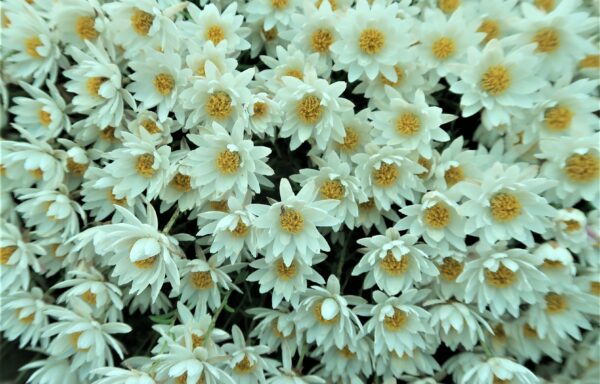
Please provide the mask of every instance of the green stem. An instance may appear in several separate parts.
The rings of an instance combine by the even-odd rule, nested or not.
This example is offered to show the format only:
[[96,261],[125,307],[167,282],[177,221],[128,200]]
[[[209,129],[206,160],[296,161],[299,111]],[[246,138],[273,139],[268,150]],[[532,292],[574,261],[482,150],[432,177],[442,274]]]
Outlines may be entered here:
[[307,351],[307,348],[306,343],[301,350],[298,362],[296,366],[296,370],[300,372],[303,364],[303,361]]
[[205,345],[216,325],[216,322],[221,312],[227,304],[228,300],[230,296],[234,289],[230,289],[226,294],[222,301],[221,305],[218,308],[215,312],[212,318],[211,322],[207,331],[204,337],[204,339],[202,344]]
[[338,260],[337,272],[336,274],[338,277],[340,281],[342,277],[342,271],[346,255],[348,250],[352,235],[352,231],[349,232],[347,241],[345,241],[340,257],[339,262]]
[[163,229],[163,233],[168,234],[173,225],[177,219],[179,215],[180,211],[178,207],[177,207],[173,214]]

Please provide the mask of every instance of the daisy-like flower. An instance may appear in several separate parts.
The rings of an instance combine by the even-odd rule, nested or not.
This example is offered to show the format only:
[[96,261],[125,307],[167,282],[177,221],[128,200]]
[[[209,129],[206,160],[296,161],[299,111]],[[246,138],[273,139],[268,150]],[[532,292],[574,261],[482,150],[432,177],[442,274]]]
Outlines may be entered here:
[[101,377],[96,379],[92,384],[118,384],[122,383],[133,384],[156,384],[155,380],[147,373],[134,369],[126,369],[115,367],[104,367],[93,370],[94,375],[100,375]]
[[61,238],[65,240],[78,233],[80,228],[79,217],[85,222],[85,213],[79,204],[75,201],[71,200],[65,187],[61,186],[58,191],[46,190],[35,188],[30,188],[20,189],[16,191],[21,202],[16,209],[22,216],[28,227],[35,227],[36,234],[43,237],[48,237],[60,234]]
[[[268,264],[264,258],[257,259],[249,265],[257,270],[251,273],[247,278],[248,281],[257,281],[260,287],[259,292],[264,293],[271,291],[271,302],[272,308],[277,308],[283,299],[297,308],[300,300],[300,295],[306,291],[308,280],[318,284],[324,284],[325,281],[320,274],[316,271],[302,258],[293,258],[289,265],[285,264],[283,256],[281,256]],[[325,255],[316,255],[312,261],[313,265],[317,264],[325,259]]]
[[148,204],[145,220],[141,221],[128,210],[120,206],[116,206],[116,210],[120,212],[124,219],[122,223],[110,224],[89,228],[77,235],[76,249],[80,249],[88,243],[92,243],[97,253],[105,257],[105,263],[114,267],[111,276],[118,278],[118,284],[132,283],[130,293],[138,293],[151,286],[151,293],[153,301],[155,301],[166,278],[175,291],[179,289],[179,272],[174,260],[183,255],[183,251],[179,248],[177,240],[172,236],[167,235],[158,231],[158,219],[152,206]]
[[303,186],[310,183],[314,185],[319,191],[319,197],[322,199],[330,199],[339,200],[340,204],[336,207],[333,214],[342,221],[339,225],[332,229],[338,230],[342,223],[350,229],[354,228],[355,218],[358,217],[358,203],[367,201],[367,198],[360,186],[357,177],[351,174],[351,165],[341,160],[335,152],[327,152],[323,158],[313,158],[313,160],[319,168],[318,170],[309,168],[300,170],[300,174],[291,176],[291,179],[299,183]]
[[76,371],[73,368],[70,360],[51,356],[46,359],[32,361],[19,369],[23,370],[36,369],[30,376],[29,381],[34,384],[46,384],[50,380],[67,384],[78,384],[81,382]]
[[45,250],[38,244],[25,241],[22,236],[19,228],[2,218],[0,221],[0,285],[2,294],[27,289],[31,282],[29,268],[31,267],[35,272],[40,272],[41,268],[36,256],[45,254]]
[[271,151],[269,147],[255,146],[252,140],[244,138],[244,122],[240,120],[235,123],[230,133],[218,123],[213,123],[211,129],[200,135],[189,134],[188,138],[198,147],[182,160],[182,165],[189,167],[191,179],[191,186],[200,189],[201,198],[220,199],[231,194],[242,200],[248,191],[260,193],[260,185],[272,186],[271,182],[265,177],[273,174],[273,170],[264,162]]
[[130,132],[139,137],[143,137],[142,130],[152,135],[155,135],[159,137],[162,143],[169,143],[173,140],[171,134],[179,130],[181,127],[177,122],[167,117],[164,121],[160,121],[157,114],[151,111],[139,109],[135,117],[127,123],[127,128]]
[[341,141],[344,136],[344,129],[340,114],[351,109],[354,105],[348,100],[340,97],[347,83],[341,81],[331,84],[326,80],[317,77],[316,71],[310,70],[304,73],[302,80],[292,76],[286,76],[282,78],[283,85],[276,94],[276,99],[281,105],[284,116],[283,124],[279,135],[284,138],[291,137],[290,146],[292,150],[298,148],[301,144],[310,139],[315,142],[318,148],[324,149],[330,139]]
[[396,295],[419,282],[426,276],[438,276],[438,271],[428,257],[425,248],[415,245],[419,237],[410,234],[400,235],[396,229],[390,228],[385,231],[385,235],[378,235],[358,240],[358,244],[366,246],[359,250],[365,254],[352,271],[352,275],[358,275],[369,272],[364,280],[364,288],[370,288],[375,285],[390,295]]
[[232,357],[229,362],[229,366],[231,370],[231,377],[238,383],[244,384],[261,383],[265,381],[265,371],[271,373],[276,372],[275,361],[261,356],[270,351],[268,347],[264,345],[250,346],[246,345],[245,337],[237,325],[232,326],[232,335],[233,343],[225,344],[222,350]]
[[[158,146],[157,138],[145,133],[138,137],[127,132],[122,132],[123,146],[110,152],[105,156],[113,161],[103,168],[108,178],[117,180],[111,192],[117,200],[125,198],[132,201],[145,190],[147,199],[152,199],[158,195],[167,180],[166,176],[169,169],[169,161],[170,147],[166,145]],[[106,187],[106,183],[111,181],[101,177],[94,186],[101,188]]]
[[431,146],[432,141],[444,142],[450,139],[448,135],[440,126],[455,119],[455,116],[442,113],[442,109],[438,107],[431,107],[426,103],[424,93],[419,89],[414,95],[414,102],[409,103],[396,91],[390,87],[385,88],[390,101],[382,104],[380,110],[373,113],[374,143],[381,145],[397,146],[410,151],[416,150],[421,155],[430,159],[432,155]]
[[[378,375],[383,376],[384,380],[389,380],[393,378],[398,378],[414,384],[421,383],[421,381],[411,381],[412,378],[406,374],[420,376],[424,374],[433,375],[435,371],[439,371],[440,367],[434,358],[430,347],[428,350],[422,350],[419,348],[414,348],[411,356],[407,352],[400,356],[395,352],[385,352],[375,358],[375,370]],[[431,382],[424,379],[422,384],[437,384],[437,382]]]
[[352,161],[357,164],[356,175],[361,183],[366,194],[373,197],[378,208],[389,210],[392,204],[404,205],[406,200],[415,201],[415,192],[425,192],[425,188],[417,175],[427,170],[425,168],[408,158],[408,151],[397,147],[389,146],[380,147],[374,144],[368,144],[365,149],[365,153],[359,153],[351,157]]
[[480,243],[473,248],[478,257],[469,261],[464,265],[464,269],[458,278],[457,282],[466,282],[465,293],[465,303],[477,302],[480,313],[488,306],[495,317],[500,318],[506,311],[515,317],[519,317],[520,303],[534,304],[537,300],[537,294],[548,289],[549,281],[547,277],[535,267],[535,258],[525,249],[512,249],[492,248],[484,243]]
[[321,347],[317,348],[316,352],[314,357],[322,362],[323,366],[321,370],[316,372],[322,377],[331,377],[333,381],[344,383],[362,383],[365,377],[369,377],[372,373],[372,360],[371,356],[372,340],[367,336],[363,336],[354,339],[353,342],[341,348],[333,347],[326,349]]
[[450,251],[442,253],[436,256],[435,263],[439,273],[439,278],[433,283],[433,289],[438,296],[447,300],[451,299],[453,296],[457,298],[461,301],[464,301],[465,284],[464,282],[458,283],[457,279],[461,274],[464,269],[465,253],[461,251],[450,250]]
[[594,135],[577,138],[544,139],[540,143],[541,152],[538,156],[546,160],[542,166],[541,174],[558,182],[555,188],[547,192],[549,198],[560,201],[566,206],[572,206],[581,199],[592,202],[597,201],[600,195],[600,189],[598,182],[600,175],[600,152],[596,144],[600,139],[600,133],[595,133]]
[[159,121],[164,122],[167,118],[169,111],[173,109],[177,101],[178,93],[187,82],[187,80],[191,75],[191,69],[181,67],[181,57],[178,53],[166,51],[167,52],[158,52],[151,49],[143,50],[139,60],[130,60],[129,65],[134,72],[129,77],[133,82],[127,86],[127,90],[131,92],[134,98],[141,102],[140,108],[146,109],[157,107]]
[[282,46],[278,46],[275,53],[269,56],[264,55],[260,57],[263,62],[269,69],[264,70],[257,73],[257,79],[263,81],[264,84],[271,92],[276,93],[280,88],[284,86],[283,77],[291,76],[303,81],[305,75],[311,71],[316,71],[319,76],[323,75],[318,66],[318,56],[316,53],[307,55],[301,50],[297,48],[293,45],[289,45],[287,49]]
[[557,292],[561,291],[561,287],[567,288],[573,284],[573,278],[576,273],[576,267],[574,263],[573,257],[567,249],[561,246],[554,240],[549,242],[540,244],[532,254],[535,258],[537,268],[545,274],[552,282],[552,288]]
[[40,345],[46,348],[48,340],[41,337],[42,333],[49,323],[48,317],[45,311],[48,305],[44,300],[44,295],[42,290],[38,287],[34,287],[29,291],[17,291],[2,296],[2,302],[0,305],[3,315],[0,321],[0,330],[4,333],[4,337],[11,341],[19,339],[19,347],[23,348],[28,345],[34,347]]
[[89,116],[85,121],[95,124],[103,128],[110,126],[118,126],[123,117],[124,102],[135,109],[135,102],[132,96],[122,86],[122,77],[120,69],[114,62],[114,54],[107,52],[101,43],[92,44],[86,40],[86,45],[88,52],[84,52],[74,46],[70,46],[69,53],[77,63],[62,73],[70,80],[65,83],[66,90],[77,95],[71,101],[74,112],[85,114]]
[[536,330],[524,321],[526,319],[520,319],[512,323],[507,327],[507,331],[516,342],[511,343],[511,352],[521,359],[530,359],[537,363],[544,357],[547,356],[558,362],[562,362],[562,353],[561,348],[571,353],[573,352],[570,347],[570,343],[565,339],[560,345],[553,343],[550,337],[540,338]]
[[228,5],[222,12],[213,4],[208,4],[201,11],[194,3],[189,3],[187,7],[191,20],[187,22],[181,22],[182,30],[188,34],[190,39],[198,43],[203,44],[209,41],[216,46],[223,42],[225,43],[226,51],[229,54],[237,53],[250,48],[250,44],[245,38],[250,33],[250,29],[243,25],[244,16],[236,14],[238,4],[235,2]]
[[282,113],[280,105],[266,92],[259,92],[252,95],[252,99],[247,106],[247,113],[249,128],[245,132],[253,133],[262,138],[265,136],[275,137],[275,125],[280,125],[282,120]]
[[495,163],[483,176],[479,183],[462,183],[456,186],[456,190],[464,195],[468,199],[460,206],[459,213],[468,217],[465,227],[466,234],[475,234],[488,243],[493,244],[498,240],[508,240],[513,238],[527,245],[532,245],[534,241],[531,232],[544,233],[551,224],[547,218],[554,216],[555,210],[540,194],[557,184],[554,180],[537,177],[538,169],[534,166],[522,167],[517,164],[508,167],[500,163]]
[[472,367],[465,372],[459,384],[465,384],[470,383],[474,380],[482,384],[491,384],[502,381],[526,384],[537,384],[539,381],[535,374],[525,367],[509,359],[500,357],[492,357],[486,360],[478,362],[472,362]]
[[374,352],[375,356],[383,355],[387,352],[393,352],[400,356],[407,355],[412,357],[414,349],[427,349],[427,337],[434,333],[428,322],[431,314],[418,305],[429,294],[428,290],[409,289],[397,297],[393,296],[389,297],[384,293],[380,291],[373,292],[373,298],[376,304],[372,305],[368,304],[357,307],[356,310],[359,315],[371,317],[364,326],[365,333],[374,333]]
[[[372,124],[367,120],[371,112],[369,109],[364,109],[357,113],[352,110],[342,113],[341,117],[344,128],[344,133],[341,140],[330,140],[324,152],[335,151],[344,162],[350,162],[352,156],[358,153],[364,152],[365,145],[372,141],[371,133],[372,129]],[[313,147],[309,154],[316,154],[319,148]]]
[[495,39],[500,40],[505,37],[511,35],[515,32],[515,25],[519,20],[519,14],[517,11],[517,0],[482,0],[475,3],[471,13],[467,12],[468,17],[473,17],[481,21],[476,31],[486,34],[481,43],[486,45],[490,40]]
[[289,267],[295,257],[303,258],[308,264],[312,264],[312,257],[322,251],[330,251],[328,243],[316,227],[333,227],[340,221],[331,214],[340,201],[328,199],[315,201],[318,193],[313,185],[306,185],[295,195],[287,179],[281,179],[279,189],[281,201],[271,205],[251,204],[248,208],[250,212],[257,216],[254,224],[257,229],[257,247],[264,252],[267,262],[271,262],[282,254],[285,266]]
[[275,28],[283,30],[292,23],[292,15],[299,9],[302,2],[299,0],[252,0],[245,5],[245,10],[247,21],[251,23],[259,21],[263,21],[263,27],[266,32]]
[[554,231],[552,231],[554,236],[549,236],[546,238],[555,238],[558,243],[572,251],[578,252],[588,244],[587,218],[583,212],[574,208],[559,209],[554,219]]
[[52,18],[56,25],[60,40],[69,45],[74,45],[80,48],[85,48],[85,40],[92,42],[98,39],[105,30],[108,20],[102,11],[100,3],[96,0],[87,1],[83,0],[66,0],[56,5],[53,9],[54,13]]
[[192,70],[192,75],[202,77],[206,75],[205,65],[208,60],[213,63],[221,74],[235,71],[237,64],[237,60],[227,56],[227,45],[226,41],[222,41],[216,44],[209,40],[202,45],[198,44],[194,40],[190,40],[187,47],[188,53],[185,59],[187,67]]
[[314,286],[306,291],[296,314],[296,322],[298,329],[304,331],[308,343],[316,342],[319,347],[328,348],[335,346],[340,349],[353,342],[357,335],[357,329],[362,332],[362,324],[350,306],[355,306],[366,302],[360,297],[356,296],[342,295],[339,281],[334,275],[330,275],[325,288],[318,286]]
[[334,70],[345,69],[348,74],[348,79],[351,83],[356,80],[363,74],[373,81],[380,72],[391,81],[397,81],[397,74],[394,67],[398,60],[398,54],[409,47],[415,40],[409,32],[410,23],[406,20],[397,18],[398,7],[396,3],[388,4],[384,2],[374,2],[370,4],[365,0],[359,0],[354,8],[349,9],[343,17],[342,21],[336,24],[339,37],[331,47],[334,58]]
[[434,175],[433,186],[440,190],[448,190],[461,181],[471,181],[475,182],[481,178],[483,171],[490,161],[487,156],[480,154],[473,150],[463,150],[464,140],[464,136],[459,136],[447,147],[444,150],[436,161],[436,165],[434,169]]
[[128,308],[129,315],[136,312],[143,313],[149,313],[154,315],[163,314],[169,311],[172,305],[168,297],[164,293],[160,292],[156,298],[152,298],[152,287],[148,286],[147,288],[137,293],[124,292],[124,306]]
[[[194,79],[191,86],[180,93],[180,105],[186,111],[191,111],[187,117],[185,124],[186,129],[190,129],[198,124],[202,124],[210,126],[212,122],[217,122],[226,127],[232,127],[236,121],[244,118],[244,105],[251,101],[251,93],[248,86],[254,75],[254,68],[250,68],[242,72],[237,71],[221,73],[212,61],[206,61],[204,65],[206,75]],[[183,121],[183,116],[177,116],[179,121]]]
[[33,7],[28,4],[22,4],[14,9],[5,9],[4,13],[10,22],[10,28],[3,28],[2,32],[3,42],[3,58],[6,62],[6,70],[13,78],[22,79],[33,77],[33,86],[40,86],[48,77],[53,83],[56,79],[59,64],[66,64],[58,46],[57,35],[51,31],[49,25]]
[[257,338],[262,345],[266,345],[272,350],[281,349],[284,361],[295,354],[299,344],[302,342],[302,333],[296,330],[295,318],[296,314],[285,309],[281,305],[278,309],[256,308],[246,310],[257,322],[256,327],[250,332],[250,337]]
[[442,251],[448,250],[450,246],[460,250],[465,251],[466,247],[464,240],[465,236],[464,230],[465,218],[458,213],[459,208],[456,202],[446,194],[435,191],[430,191],[423,195],[421,204],[416,204],[404,207],[399,211],[406,216],[396,223],[396,228],[403,230],[409,230],[409,233],[416,236],[422,236],[427,244]]
[[192,169],[182,164],[186,156],[191,154],[186,142],[181,141],[181,149],[171,153],[170,163],[171,163],[167,176],[167,181],[161,191],[159,196],[161,200],[160,212],[164,212],[176,204],[181,211],[185,211],[201,205],[202,201],[199,188],[192,187],[191,180]]
[[14,121],[21,126],[26,129],[37,139],[46,140],[56,137],[64,130],[70,130],[70,122],[66,112],[66,104],[55,85],[47,80],[46,84],[50,93],[50,95],[24,82],[19,82],[19,84],[32,98],[18,97],[13,98],[15,105],[9,109],[9,112],[16,115]]

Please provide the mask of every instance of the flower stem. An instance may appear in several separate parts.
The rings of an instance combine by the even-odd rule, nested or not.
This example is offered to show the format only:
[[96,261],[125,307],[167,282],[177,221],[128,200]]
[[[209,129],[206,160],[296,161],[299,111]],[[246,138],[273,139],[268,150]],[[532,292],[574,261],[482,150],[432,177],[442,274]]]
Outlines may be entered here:
[[179,207],[177,207],[173,214],[163,229],[163,233],[167,234],[170,230],[177,219],[180,213]]
[[221,312],[225,307],[231,294],[233,291],[233,289],[230,289],[226,294],[222,301],[222,302],[215,312],[212,318],[211,322],[207,331],[205,335],[204,334],[204,339],[202,344],[205,345],[216,325],[216,322]]

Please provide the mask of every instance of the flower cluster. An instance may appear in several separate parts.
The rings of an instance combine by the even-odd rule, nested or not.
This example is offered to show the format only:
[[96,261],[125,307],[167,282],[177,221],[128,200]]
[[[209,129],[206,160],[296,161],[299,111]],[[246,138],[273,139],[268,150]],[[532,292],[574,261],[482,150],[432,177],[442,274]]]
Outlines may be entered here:
[[179,384],[472,383],[491,384],[594,383],[600,374],[600,63],[598,0],[199,0],[4,0],[1,5],[0,98],[0,330],[12,349],[32,349],[38,354],[20,368],[31,384]]

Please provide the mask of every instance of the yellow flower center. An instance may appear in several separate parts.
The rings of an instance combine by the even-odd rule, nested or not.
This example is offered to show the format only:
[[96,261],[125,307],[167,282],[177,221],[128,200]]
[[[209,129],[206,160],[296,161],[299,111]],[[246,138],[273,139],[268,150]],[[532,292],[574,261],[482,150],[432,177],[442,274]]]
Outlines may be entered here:
[[291,208],[282,208],[279,218],[281,229],[288,233],[293,234],[298,234],[303,230],[304,226],[304,218],[301,212],[295,209]]
[[330,29],[321,29],[323,28],[315,30],[311,36],[310,43],[312,50],[319,53],[323,53],[327,52],[334,41],[334,35]]
[[441,278],[447,281],[451,282],[455,281],[462,272],[464,268],[464,263],[458,261],[450,257],[445,257],[441,265],[440,263],[437,267],[440,273]]
[[95,27],[94,28],[95,22],[95,18],[92,16],[80,16],[76,18],[75,25],[75,30],[80,39],[85,40],[93,40],[97,38],[99,34]]
[[375,208],[375,203],[373,198],[369,198],[368,201],[360,203],[359,204],[359,209],[365,211],[363,210],[367,210],[367,211],[372,209]]
[[281,10],[287,7],[288,3],[288,0],[271,0],[272,7],[278,10]]
[[[188,378],[187,372],[185,372],[181,375],[176,377],[175,382],[176,380],[176,384],[187,384],[187,376]],[[196,384],[205,384],[204,374],[202,374],[200,378],[197,380]],[[195,335],[191,336],[194,337],[194,336]],[[196,346],[193,347],[196,348]]]
[[564,265],[561,261],[557,260],[544,259],[543,264],[543,268],[550,269],[560,269],[564,267]]
[[97,298],[96,294],[95,294],[89,290],[86,290],[81,296],[82,299],[91,305],[94,306],[96,305],[96,298]]
[[528,324],[527,323],[523,325],[523,333],[527,338],[534,339],[538,338],[538,336],[537,331]]
[[154,163],[154,158],[153,154],[143,154],[138,156],[136,160],[136,170],[138,174],[146,178],[154,177],[155,171],[153,167]]
[[551,292],[545,295],[546,308],[545,312],[552,315],[562,313],[568,309],[568,303],[567,299],[563,296],[553,292]]
[[509,380],[505,380],[501,379],[494,375],[492,384],[509,384],[512,382]]
[[109,126],[104,129],[102,129],[99,133],[99,137],[103,140],[108,141],[112,141],[110,142],[116,141],[115,132],[115,128],[110,126]]
[[42,170],[40,168],[36,168],[28,172],[37,180],[42,180],[44,175]]
[[311,95],[306,95],[299,101],[296,107],[296,113],[299,120],[305,124],[313,125],[320,121],[324,110],[323,106],[321,105],[321,101],[317,96]]
[[279,279],[282,280],[287,281],[293,278],[297,275],[298,269],[298,263],[294,259],[289,266],[286,266],[282,257],[276,263],[276,273]]
[[382,162],[378,169],[373,170],[372,174],[374,181],[375,185],[379,187],[388,187],[394,184],[399,176],[399,172],[398,167],[394,164],[389,164]]
[[536,33],[533,37],[532,41],[538,44],[536,51],[543,53],[550,53],[556,51],[560,46],[560,36],[557,30],[550,28],[543,28]]
[[140,124],[142,125],[147,132],[151,134],[155,134],[161,132],[161,130],[153,119],[144,119]]
[[406,324],[408,319],[408,315],[404,312],[398,309],[399,308],[394,308],[394,312],[392,316],[385,316],[383,323],[385,328],[390,331],[396,332],[402,329]]
[[491,214],[494,219],[499,222],[507,222],[512,220],[519,216],[522,212],[522,206],[520,202],[516,196],[508,193],[499,193],[490,198],[490,206]]
[[43,57],[38,53],[37,48],[43,45],[39,37],[35,36],[25,40],[25,47],[27,54],[33,58],[37,59],[41,59]]
[[556,106],[546,110],[544,114],[544,121],[546,128],[552,131],[557,132],[561,132],[565,130],[570,127],[574,114],[568,107],[562,106]]
[[427,177],[431,170],[432,164],[431,160],[426,158],[420,155],[417,161],[418,164],[425,168],[425,171],[422,172],[416,175],[420,178],[425,179]]
[[230,230],[230,233],[235,237],[239,238],[244,237],[248,234],[249,230],[249,226],[245,224],[242,220],[238,220],[236,227],[232,230]]
[[495,65],[489,67],[483,74],[481,78],[481,88],[490,95],[494,96],[498,96],[504,93],[510,86],[512,81],[510,72],[506,66],[502,65]]
[[354,129],[350,127],[345,127],[345,135],[342,143],[338,144],[341,151],[347,153],[355,151],[359,143],[359,135]]
[[581,229],[581,225],[579,221],[575,220],[566,220],[562,222],[566,225],[565,231],[569,233],[575,232],[580,230]]
[[89,164],[84,164],[75,162],[73,158],[69,157],[67,159],[67,168],[71,174],[72,174],[77,177],[82,177],[85,172],[88,168]]
[[500,341],[505,341],[507,337],[506,338],[506,334],[502,324],[498,324],[493,327],[493,331],[494,337]]
[[237,172],[240,168],[241,160],[239,153],[237,152],[227,150],[223,150],[217,155],[216,162],[216,166],[220,173],[226,175],[231,175]]
[[592,55],[588,55],[578,63],[581,68],[600,68],[600,55],[596,54],[590,54]]
[[463,168],[459,166],[452,166],[445,171],[444,175],[444,179],[448,187],[452,187],[453,186],[459,182],[464,180],[465,178]]
[[571,182],[578,183],[588,183],[597,179],[598,179],[600,168],[600,162],[597,156],[591,153],[584,154],[572,154],[566,161],[565,167],[563,169],[567,177]]
[[75,351],[83,352],[87,352],[90,348],[79,348],[78,345],[78,341],[82,333],[83,332],[74,332],[69,335],[69,340],[72,347]]
[[214,93],[209,96],[206,105],[206,111],[209,116],[213,119],[218,120],[223,120],[228,118],[232,112],[233,108],[231,102],[231,97],[227,93],[220,91]]
[[368,55],[373,55],[379,53],[382,49],[385,43],[385,37],[384,33],[377,29],[373,28],[365,28],[360,34],[358,43],[360,50],[364,53]]
[[351,351],[348,347],[349,346],[344,346],[344,348],[340,349],[338,347],[338,353],[342,356],[347,359],[354,359],[356,355],[356,353]]
[[484,44],[488,42],[493,39],[497,39],[500,35],[500,26],[498,22],[492,19],[486,18],[482,22],[477,30],[479,32],[485,33],[486,35],[483,40]]
[[174,87],[175,83],[174,78],[170,74],[166,73],[158,73],[153,80],[153,84],[157,92],[163,96],[169,95],[172,91]]
[[[328,0],[328,1],[330,5],[332,10],[335,11],[337,8],[337,4],[336,0]],[[317,0],[315,4],[316,8],[319,9],[323,2],[323,0]]]
[[410,137],[416,134],[420,130],[421,124],[420,118],[415,114],[411,112],[404,112],[397,118],[395,126],[397,132],[402,136]]
[[266,32],[262,26],[261,25],[261,30],[264,37],[265,41],[272,41],[277,38],[278,32],[276,27],[274,27],[267,31]]
[[424,213],[424,220],[427,225],[431,228],[436,229],[441,229],[447,227],[450,222],[450,211],[445,204],[438,202],[433,206],[427,209]]
[[273,319],[271,322],[271,329],[275,335],[279,338],[283,339],[287,339],[293,336],[294,332],[290,332],[290,334],[286,336],[280,331],[278,327],[278,323],[277,319]]
[[141,10],[142,9],[135,8],[131,17],[130,22],[131,20],[131,25],[133,29],[138,35],[143,36],[147,36],[152,25],[153,24],[154,16],[151,14]]
[[150,269],[155,265],[156,261],[156,256],[151,256],[151,257],[133,262],[134,266],[140,269]]
[[381,81],[384,85],[388,85],[394,87],[398,87],[403,81],[405,77],[405,73],[403,69],[400,67],[396,65],[395,67],[394,65],[394,72],[395,70],[397,77],[397,81],[393,82],[388,79],[383,75],[381,75]]
[[10,258],[15,251],[16,251],[17,247],[13,246],[8,246],[4,247],[0,247],[0,265],[8,265]]
[[590,282],[590,289],[591,293],[597,296],[600,296],[600,282],[598,281],[594,281]]
[[321,309],[323,304],[324,300],[322,300],[316,304],[313,309],[313,313],[316,319],[322,324],[328,325],[335,324],[339,319],[339,313],[331,319],[327,320],[328,319],[323,318]]
[[221,26],[217,25],[213,25],[206,29],[205,36],[206,39],[211,41],[214,45],[218,45],[225,37],[225,32],[223,28]]
[[502,264],[498,268],[495,272],[490,270],[486,268],[484,272],[485,277],[487,284],[497,288],[506,288],[512,285],[516,281],[517,275],[511,270]]
[[31,313],[30,315],[23,317],[21,317],[21,313],[23,309],[24,308],[19,308],[17,309],[16,310],[16,315],[20,323],[21,322],[23,324],[28,325],[32,323],[35,318],[35,313]]
[[267,113],[268,109],[268,105],[264,102],[255,102],[253,106],[253,117],[261,118],[262,117]]
[[209,204],[212,210],[216,211],[225,212],[229,212],[229,209],[228,204],[226,200],[221,200],[223,201],[210,201]]
[[303,80],[303,72],[300,70],[294,68],[290,68],[286,70],[283,76],[289,76],[294,77],[300,80]]
[[116,197],[113,192],[112,189],[107,189],[107,196],[109,201],[113,204],[124,206],[127,202],[127,201],[126,197],[120,199],[116,198]]
[[325,199],[333,199],[340,200],[344,197],[345,193],[345,188],[339,180],[328,180],[320,187],[320,195]]
[[204,343],[205,338],[203,335],[199,335],[194,333],[193,332],[191,336],[192,338],[192,344],[193,348],[197,348],[202,346]]
[[185,193],[190,191],[191,189],[191,177],[177,172],[173,178],[170,183],[174,188],[181,192]]
[[191,272],[190,275],[191,282],[194,287],[198,289],[207,289],[213,287],[214,283],[210,271],[202,271],[198,272]]
[[443,11],[445,13],[451,13],[455,11],[460,5],[460,0],[438,0],[438,5],[439,9]]
[[1,15],[1,24],[3,28],[9,28],[11,24],[11,22],[9,18],[8,18],[4,12],[2,12]]
[[379,263],[380,268],[390,276],[400,276],[404,274],[409,268],[410,262],[410,258],[408,254],[402,255],[398,261],[391,251],[387,251],[386,255]]
[[38,118],[40,123],[44,126],[49,126],[52,121],[51,114],[40,108],[38,111]]
[[109,79],[102,77],[91,77],[86,80],[86,87],[88,92],[91,96],[100,97],[99,93],[100,86]]
[[552,11],[555,7],[555,0],[534,0],[534,3],[536,7],[546,12],[548,12]]
[[251,363],[246,354],[243,356],[245,357],[234,366],[234,371],[238,373],[241,373],[246,374],[253,371],[255,366],[253,363]]
[[447,37],[441,37],[433,42],[431,49],[433,55],[439,60],[446,60],[455,53],[456,45],[455,41],[451,38]]

